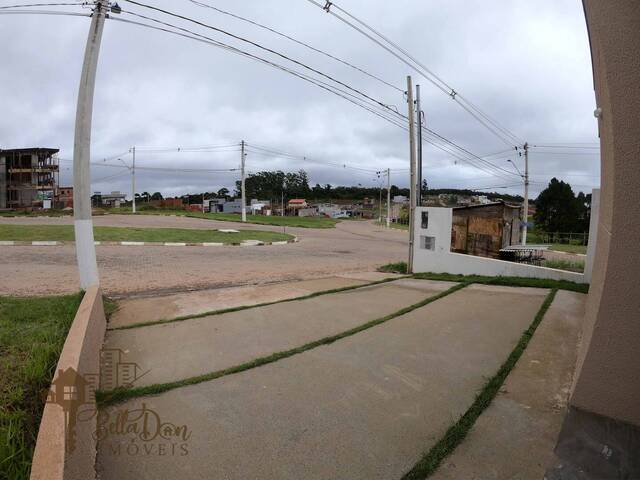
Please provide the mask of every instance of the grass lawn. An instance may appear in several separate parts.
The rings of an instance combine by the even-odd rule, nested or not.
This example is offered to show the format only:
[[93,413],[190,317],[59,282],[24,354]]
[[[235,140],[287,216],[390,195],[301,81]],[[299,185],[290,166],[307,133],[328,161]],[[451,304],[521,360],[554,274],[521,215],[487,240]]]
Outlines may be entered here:
[[[325,217],[302,217],[288,216],[290,217],[255,215],[247,215],[247,223],[266,225],[283,226],[309,228],[334,228],[338,220]],[[184,212],[183,214],[189,217],[200,218],[223,221],[236,222],[241,222],[241,215],[237,214],[221,213],[210,213]],[[155,212],[147,211],[144,214],[155,214]]]
[[563,244],[553,243],[549,249],[552,250],[559,251],[568,253],[585,254],[587,250],[587,246],[583,245],[567,244]]
[[[244,230],[239,233],[223,233],[216,230],[183,229],[165,228],[140,228],[118,227],[94,227],[95,241],[129,241],[152,242],[188,242],[192,243],[205,242],[239,243],[244,240],[257,240],[268,242],[289,240],[293,238],[291,235],[275,232]],[[31,241],[74,241],[73,225],[0,225],[0,240]]]
[[391,263],[381,266],[377,270],[380,272],[388,273],[392,273],[407,274],[407,262],[398,262],[396,263]]
[[584,261],[554,260],[545,260],[543,266],[545,267],[575,272],[582,273],[584,272]]
[[23,211],[4,211],[0,212],[0,217],[30,217],[47,216],[52,217],[69,216],[73,215],[73,211],[69,210],[63,210],[51,209],[49,210],[37,210],[29,212]]
[[44,404],[42,393],[48,389],[66,336],[81,300],[81,294],[67,296],[27,298],[0,297],[0,478],[16,480],[28,479],[32,456]]
[[[324,217],[271,216],[257,215],[247,214],[247,223],[289,227],[314,228],[333,228],[341,220]],[[136,214],[141,215],[179,215],[194,218],[199,218],[222,221],[234,222],[238,222],[242,223],[240,214],[224,213],[205,213],[183,210],[175,210],[156,208],[146,208],[142,204]],[[126,208],[114,209],[109,210],[109,213],[115,214],[119,213],[124,214],[131,214],[131,209],[127,207]]]

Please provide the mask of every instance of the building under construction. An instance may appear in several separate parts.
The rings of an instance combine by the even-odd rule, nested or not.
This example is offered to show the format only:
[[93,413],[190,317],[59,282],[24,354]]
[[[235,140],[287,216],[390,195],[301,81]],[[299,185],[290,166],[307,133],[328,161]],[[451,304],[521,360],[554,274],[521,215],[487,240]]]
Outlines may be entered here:
[[39,208],[50,208],[55,205],[55,198],[59,175],[59,167],[57,155],[60,149],[44,148],[27,148],[23,149],[0,150],[0,209]]

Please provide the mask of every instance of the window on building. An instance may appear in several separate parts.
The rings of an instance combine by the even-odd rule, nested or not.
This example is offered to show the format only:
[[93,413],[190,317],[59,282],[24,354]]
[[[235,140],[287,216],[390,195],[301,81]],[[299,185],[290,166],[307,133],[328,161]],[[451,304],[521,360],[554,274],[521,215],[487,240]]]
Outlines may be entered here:
[[435,249],[435,237],[427,236],[421,236],[421,248],[424,249],[434,251]]
[[427,229],[428,227],[428,211],[423,211],[421,217],[421,228],[423,229]]
[[64,400],[77,400],[78,398],[77,389],[75,385],[71,385],[73,386],[64,386]]

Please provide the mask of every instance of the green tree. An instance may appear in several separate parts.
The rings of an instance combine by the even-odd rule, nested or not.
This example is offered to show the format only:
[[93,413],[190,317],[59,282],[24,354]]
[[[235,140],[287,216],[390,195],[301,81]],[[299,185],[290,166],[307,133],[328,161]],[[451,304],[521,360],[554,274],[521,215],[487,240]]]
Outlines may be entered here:
[[582,231],[581,211],[578,201],[570,185],[553,177],[547,188],[541,192],[535,202],[536,208],[536,213],[534,217],[537,228],[543,231],[550,232],[569,232]]
[[228,189],[223,187],[224,188],[219,189],[216,195],[219,198],[225,198],[229,195],[229,191]]
[[163,197],[161,193],[159,192],[154,192],[151,196],[151,200],[163,200]]

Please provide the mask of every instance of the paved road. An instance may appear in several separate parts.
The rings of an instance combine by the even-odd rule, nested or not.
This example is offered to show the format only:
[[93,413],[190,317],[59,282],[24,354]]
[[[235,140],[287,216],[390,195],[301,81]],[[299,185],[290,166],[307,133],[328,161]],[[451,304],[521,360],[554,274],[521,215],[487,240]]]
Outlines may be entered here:
[[[97,246],[97,254],[102,286],[108,295],[129,296],[135,294],[195,290],[242,284],[271,282],[331,275],[337,273],[370,271],[383,264],[404,259],[407,253],[407,233],[395,229],[387,230],[370,222],[342,221],[333,229],[286,228],[286,232],[298,236],[300,243],[279,246],[243,247],[163,247]],[[0,247],[0,264],[2,268],[0,279],[0,295],[31,295],[76,292],[79,288],[74,247],[70,245],[53,247]],[[283,231],[282,227],[251,225],[243,227],[238,223],[224,222],[182,217],[153,216],[109,215],[94,217],[94,225],[101,226],[170,227],[179,228],[243,228],[260,230]],[[0,218],[0,224],[72,224],[72,218]]]

